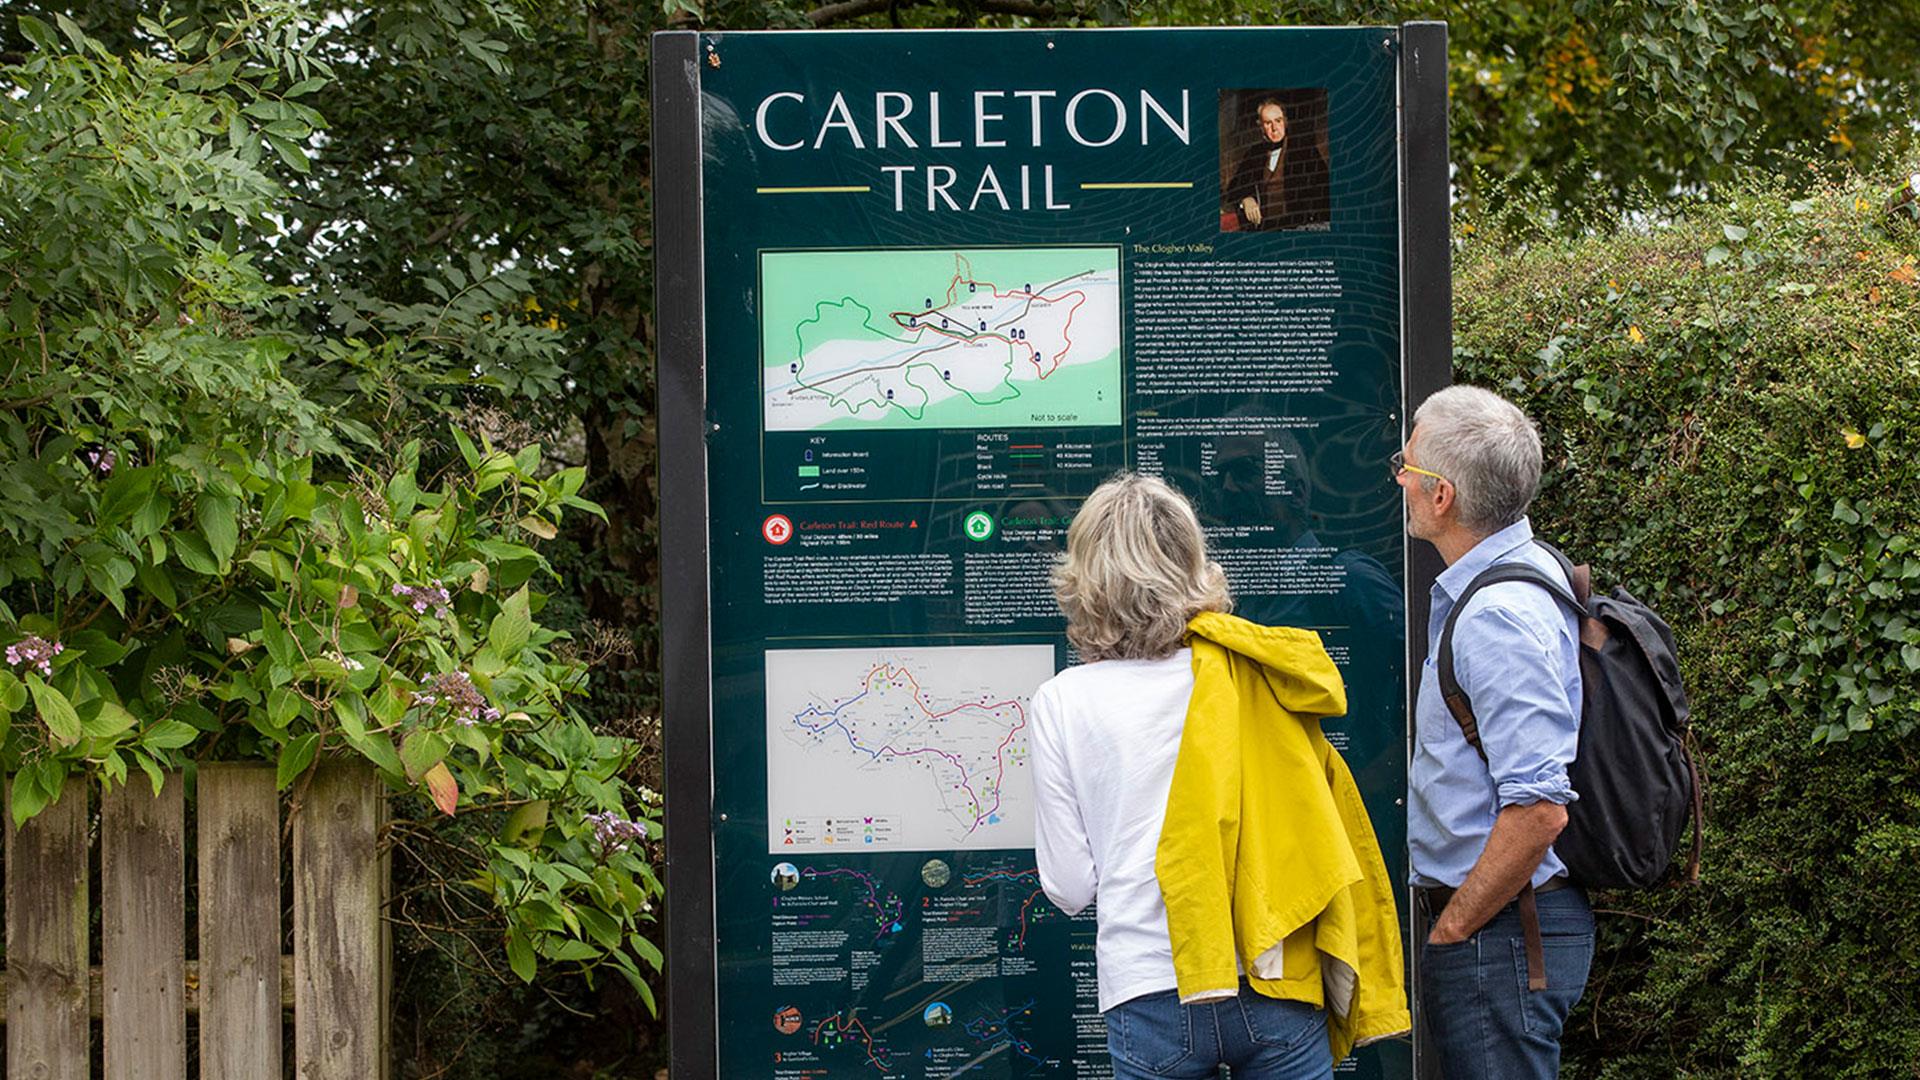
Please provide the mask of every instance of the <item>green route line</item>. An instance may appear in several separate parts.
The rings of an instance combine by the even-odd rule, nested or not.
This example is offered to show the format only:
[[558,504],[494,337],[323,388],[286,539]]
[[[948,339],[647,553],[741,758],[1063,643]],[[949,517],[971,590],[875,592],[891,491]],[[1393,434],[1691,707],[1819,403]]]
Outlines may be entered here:
[[[872,310],[849,296],[836,301],[823,300],[816,304],[813,317],[795,325],[796,351],[799,367],[804,369],[804,326],[823,321],[823,310],[828,307],[842,308],[850,306],[861,311],[865,317],[861,327],[886,340],[905,345],[917,344],[912,339],[898,338],[872,325]],[[926,390],[912,383],[909,376],[917,368],[927,368],[939,371],[939,366],[930,362],[916,363],[909,359],[901,365],[904,369],[903,379],[923,393],[918,413],[906,404],[885,398],[870,399],[876,403],[898,408],[915,421],[921,420],[931,399]],[[985,400],[946,379],[941,380],[977,405],[996,405],[1019,398],[1021,393],[1010,378],[1003,378],[1003,384],[1010,393],[1006,396]],[[800,369],[792,372],[798,386],[826,395],[833,406],[847,408],[850,416],[857,416],[860,408],[841,399],[842,395],[822,386],[808,383],[800,378]],[[963,340],[970,342],[984,336],[1000,340],[1011,346],[1013,340],[995,334],[977,333]],[[1010,376],[1015,364],[1010,358],[1003,367],[1004,376]]]

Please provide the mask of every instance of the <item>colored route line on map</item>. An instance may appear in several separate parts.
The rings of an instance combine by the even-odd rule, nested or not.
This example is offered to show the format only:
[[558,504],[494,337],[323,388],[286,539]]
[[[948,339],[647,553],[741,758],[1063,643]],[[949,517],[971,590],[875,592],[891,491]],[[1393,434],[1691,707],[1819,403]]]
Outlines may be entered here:
[[878,881],[874,876],[846,868],[823,870],[808,867],[802,870],[802,877],[809,879],[850,878],[866,886],[867,894],[864,900],[876,919],[877,930],[875,938],[876,944],[890,935],[901,931],[904,906],[900,896],[889,891],[883,901]]
[[867,1062],[876,1069],[884,1072],[889,1068],[888,1051],[883,1047],[876,1046],[873,1036],[858,1018],[837,1013],[824,1019],[814,1026],[811,1037],[815,1045],[832,1047],[851,1037],[857,1037],[867,1056]]
[[1016,951],[1024,951],[1025,941],[1030,924],[1033,905],[1045,895],[1039,883],[1038,870],[1017,871],[998,870],[963,878],[963,883],[967,888],[998,881],[1011,883],[1029,888],[1030,892],[1021,906],[1017,925],[1010,934],[1008,945]]
[[990,1046],[1005,1042],[1015,1053],[1036,1064],[1044,1063],[1045,1059],[1035,1053],[1031,1043],[1013,1032],[1011,1025],[1012,1017],[1030,1013],[1038,999],[1030,999],[1025,1004],[1001,1011],[997,1017],[984,1017],[968,1022],[963,1029],[977,1040]]
[[[813,317],[795,325],[796,351],[801,358],[794,369],[795,389],[787,391],[790,396],[806,389],[837,399],[838,394],[825,384],[884,370],[921,367],[942,371],[939,365],[919,360],[923,356],[947,347],[943,344],[920,351],[894,364],[838,372],[813,383],[799,377],[805,363],[804,327],[820,321],[823,308],[849,305],[865,313],[861,327],[889,340],[916,345],[925,331],[966,344],[983,338],[1021,347],[1042,381],[1057,371],[1073,346],[1070,333],[1073,317],[1089,298],[1082,290],[1072,290],[1057,297],[1021,290],[1000,291],[993,283],[973,280],[971,264],[964,256],[955,255],[957,268],[946,292],[946,303],[923,312],[896,311],[888,313],[896,328],[914,331],[912,338],[898,338],[873,324],[873,310],[849,297],[816,303]],[[1065,344],[1051,359],[1051,367],[1041,369],[1041,355],[1019,340],[986,331],[974,333],[954,332],[951,327],[934,327],[931,322],[919,326],[916,321],[936,315],[955,301],[961,284],[971,287],[985,285],[996,300],[1025,297],[1030,310],[1035,301],[1052,305],[1077,296],[1060,331]],[[985,400],[961,386],[955,386],[943,372],[941,379],[976,405],[994,405],[1021,396],[1018,388],[1009,380],[1003,383],[1011,395]],[[889,397],[876,403],[896,407],[916,421],[923,417],[926,402],[922,401],[920,411]],[[1084,275],[1086,271],[1051,284],[1058,285]],[[1010,358],[1003,369],[1010,377],[1014,363]],[[858,405],[848,405],[849,413],[858,414]],[[909,319],[907,326],[901,326],[901,318]]]
[[[930,754],[948,761],[958,770],[962,778],[959,787],[966,792],[973,821],[966,832],[969,836],[997,813],[1001,805],[1001,788],[1005,773],[1005,751],[1026,724],[1024,710],[1016,698],[995,702],[967,702],[936,713],[921,698],[923,691],[910,669],[883,663],[873,668],[864,679],[861,693],[825,711],[811,705],[792,717],[796,725],[815,735],[836,727],[840,728],[852,748],[876,760],[882,757],[903,758]],[[932,747],[901,749],[889,745],[876,749],[863,745],[839,718],[841,712],[873,692],[877,674],[890,681],[905,678],[912,687],[914,704],[931,720],[941,719],[965,709],[994,710],[1011,707],[1019,717],[995,750],[995,771],[992,782],[993,805],[984,809],[963,761],[957,756]],[[825,718],[818,724],[808,724],[807,717]]]
[[1073,317],[1089,298],[1079,289],[1067,291],[1056,298],[1025,290],[1009,290],[1002,293],[994,283],[972,279],[971,264],[960,255],[955,260],[964,268],[956,272],[947,289],[945,304],[920,312],[897,311],[888,313],[898,327],[903,316],[909,320],[905,329],[919,329],[967,342],[983,339],[999,341],[1008,345],[1023,344],[1024,339],[1015,339],[987,331],[975,333],[955,332],[950,326],[934,327],[930,322],[923,326],[918,325],[918,320],[929,318],[954,303],[958,296],[959,285],[966,284],[973,296],[975,287],[985,285],[996,300],[1025,298],[1029,311],[1035,302],[1051,305],[1065,302],[1070,296],[1079,298],[1068,311],[1061,333],[1065,345],[1052,358],[1052,366],[1042,371],[1038,360],[1040,355],[1025,347],[1032,356],[1038,377],[1043,380],[1056,371],[1073,344],[1070,332]]

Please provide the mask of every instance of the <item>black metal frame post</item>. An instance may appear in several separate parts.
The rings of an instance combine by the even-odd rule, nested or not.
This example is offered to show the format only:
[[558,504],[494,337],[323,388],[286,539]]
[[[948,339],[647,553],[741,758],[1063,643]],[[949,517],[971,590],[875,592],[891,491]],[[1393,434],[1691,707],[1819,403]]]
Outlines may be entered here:
[[[1401,27],[1400,90],[1400,166],[1403,387],[1402,438],[1411,432],[1412,413],[1426,398],[1452,382],[1451,345],[1450,176],[1448,154],[1447,24],[1443,22],[1408,22]],[[1409,543],[1405,571],[1407,593],[1408,751],[1410,764],[1416,723],[1414,703],[1426,654],[1431,585],[1445,565],[1431,545]],[[1415,980],[1409,991],[1415,1015],[1414,1068],[1417,1077],[1437,1076],[1436,1064],[1425,1051],[1417,991],[1418,960],[1423,929],[1411,894],[1406,898]]]
[[654,197],[655,315],[659,440],[660,558],[665,776],[667,1014],[671,1074],[678,1080],[717,1076],[717,982],[715,954],[708,531],[703,252],[702,222],[699,33],[673,30],[653,37],[651,165]]

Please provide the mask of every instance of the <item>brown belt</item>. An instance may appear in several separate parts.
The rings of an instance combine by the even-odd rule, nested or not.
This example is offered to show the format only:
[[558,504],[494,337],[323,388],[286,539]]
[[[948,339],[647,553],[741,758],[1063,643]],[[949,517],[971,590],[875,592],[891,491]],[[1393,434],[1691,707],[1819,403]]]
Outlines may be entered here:
[[[1416,887],[1416,891],[1427,905],[1430,913],[1437,916],[1451,900],[1456,890],[1450,887],[1437,886],[1435,887]],[[1569,882],[1567,877],[1562,874],[1533,889],[1537,896],[1559,890],[1568,886]]]
[[[1566,876],[1558,876],[1537,887],[1529,885],[1523,889],[1517,898],[1524,936],[1530,991],[1541,991],[1547,989],[1547,979],[1544,967],[1544,951],[1535,898],[1540,894],[1556,891],[1568,885]],[[1450,902],[1456,890],[1449,887],[1432,887],[1418,889],[1430,916],[1437,915]]]

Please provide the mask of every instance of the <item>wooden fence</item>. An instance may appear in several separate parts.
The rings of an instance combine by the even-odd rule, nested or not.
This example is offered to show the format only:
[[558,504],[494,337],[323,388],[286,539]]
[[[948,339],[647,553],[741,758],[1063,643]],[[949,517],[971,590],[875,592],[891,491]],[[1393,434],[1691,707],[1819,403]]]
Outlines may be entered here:
[[198,962],[186,960],[186,834],[182,779],[172,774],[158,796],[139,773],[99,800],[101,965],[90,966],[90,784],[71,779],[60,799],[17,831],[7,822],[5,852],[5,969],[6,1073],[8,1080],[84,1080],[90,1076],[92,1021],[99,1021],[106,1080],[188,1080],[187,1016],[197,1012],[200,1080],[269,1080],[283,1076],[283,1013],[293,1010],[293,1075],[301,1080],[384,1080],[387,1074],[388,942],[382,913],[388,868],[376,845],[385,807],[380,782],[371,768],[328,764],[317,770],[292,819],[293,954],[282,956],[281,804],[271,766],[208,764],[198,770],[197,838]]

